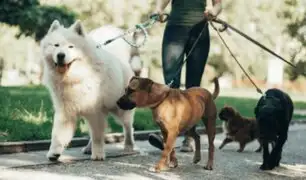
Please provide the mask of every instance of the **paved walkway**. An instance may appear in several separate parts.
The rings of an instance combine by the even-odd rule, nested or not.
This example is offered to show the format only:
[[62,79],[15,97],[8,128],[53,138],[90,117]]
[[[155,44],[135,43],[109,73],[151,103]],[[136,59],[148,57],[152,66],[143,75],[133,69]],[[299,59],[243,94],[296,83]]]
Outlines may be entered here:
[[[205,135],[201,136],[202,146],[202,159],[198,165],[192,164],[192,153],[177,153],[179,165],[176,169],[171,169],[170,171],[157,174],[147,170],[158,161],[160,155],[160,151],[152,147],[145,141],[136,141],[138,154],[123,156],[122,150],[122,144],[117,144],[107,145],[107,158],[104,162],[92,161],[88,160],[88,156],[82,155],[79,148],[73,148],[65,151],[65,155],[60,158],[63,163],[51,164],[45,158],[45,151],[5,155],[0,155],[0,179],[3,180],[88,180],[125,180],[129,179],[134,180],[166,180],[164,179],[179,180],[214,179],[218,180],[227,179],[258,179],[262,180],[281,179],[306,179],[306,125],[294,125],[290,127],[289,138],[285,145],[282,159],[280,167],[272,171],[262,172],[258,168],[262,160],[261,154],[253,152],[258,146],[257,141],[248,145],[243,153],[236,152],[239,145],[235,143],[225,146],[223,150],[219,150],[218,148],[224,136],[221,134],[217,135],[215,142],[216,147],[215,160],[215,166],[213,171],[207,171],[203,169],[207,159],[207,138]],[[181,138],[177,142],[178,146],[182,140]]]

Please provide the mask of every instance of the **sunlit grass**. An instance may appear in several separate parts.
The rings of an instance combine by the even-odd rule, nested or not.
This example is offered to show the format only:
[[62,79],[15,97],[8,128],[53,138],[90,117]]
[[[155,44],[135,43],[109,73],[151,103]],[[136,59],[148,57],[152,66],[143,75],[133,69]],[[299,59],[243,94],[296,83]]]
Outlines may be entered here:
[[[0,141],[40,140],[43,139],[49,139],[51,135],[53,116],[54,112],[48,91],[43,86],[32,86],[28,87],[0,87]],[[237,109],[244,116],[254,116],[254,108],[257,102],[257,99],[221,97],[217,97],[216,103],[219,111],[224,105],[230,105]],[[137,109],[135,114],[134,127],[135,131],[144,130],[149,130],[158,129],[158,127],[152,119],[152,112],[148,109]],[[75,136],[83,136],[88,134],[88,127],[84,120],[79,119]],[[109,117],[109,124],[107,132],[122,132],[122,127],[116,124],[113,117]],[[298,109],[306,109],[306,102],[295,102],[295,107]],[[295,115],[293,119],[306,119],[306,117],[301,115]],[[216,124],[220,124],[219,120]]]

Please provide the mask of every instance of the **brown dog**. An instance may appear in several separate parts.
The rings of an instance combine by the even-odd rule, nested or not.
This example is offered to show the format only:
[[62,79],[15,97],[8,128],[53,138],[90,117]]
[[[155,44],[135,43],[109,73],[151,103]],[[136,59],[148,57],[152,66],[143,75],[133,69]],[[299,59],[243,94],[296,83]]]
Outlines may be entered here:
[[240,147],[237,151],[242,153],[244,149],[246,144],[256,139],[257,139],[260,145],[260,146],[256,151],[256,152],[260,152],[262,148],[261,144],[258,138],[259,138],[259,132],[255,118],[249,118],[243,117],[233,108],[229,106],[225,106],[220,110],[219,117],[223,123],[223,129],[226,134],[226,138],[223,141],[219,148],[220,149],[221,149],[227,144],[234,141],[239,142],[240,146]]
[[214,93],[212,95],[207,89],[196,87],[190,88],[186,90],[174,89],[162,84],[156,83],[147,78],[133,77],[130,81],[125,93],[117,102],[118,106],[122,109],[128,110],[137,107],[148,107],[152,109],[154,119],[161,129],[164,141],[164,148],[161,159],[155,166],[154,171],[157,172],[168,169],[168,159],[170,159],[170,167],[177,167],[177,161],[174,148],[175,141],[179,133],[186,132],[195,139],[195,152],[193,160],[194,163],[199,162],[201,158],[200,149],[200,137],[195,130],[197,123],[202,119],[206,127],[209,145],[209,152],[207,164],[204,169],[212,170],[214,157],[214,148],[215,128],[217,113],[216,106],[214,100],[219,95],[219,85],[217,77],[214,79],[215,89]]

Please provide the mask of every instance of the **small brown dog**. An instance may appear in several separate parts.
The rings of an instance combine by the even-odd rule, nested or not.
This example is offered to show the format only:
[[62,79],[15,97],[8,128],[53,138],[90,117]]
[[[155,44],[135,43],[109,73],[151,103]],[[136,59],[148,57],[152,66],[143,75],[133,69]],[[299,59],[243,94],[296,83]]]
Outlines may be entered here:
[[137,107],[148,107],[152,109],[153,117],[155,121],[160,127],[164,141],[164,148],[161,159],[154,168],[155,173],[168,169],[168,160],[170,160],[170,167],[177,167],[178,163],[176,157],[174,147],[175,141],[179,133],[186,132],[195,139],[195,152],[193,160],[194,163],[198,163],[201,159],[200,148],[200,137],[195,130],[197,123],[202,119],[206,127],[207,135],[208,135],[209,149],[208,160],[205,169],[212,170],[213,168],[214,152],[214,141],[216,128],[215,127],[217,115],[217,109],[214,101],[219,93],[219,86],[218,79],[214,77],[215,90],[213,94],[212,94],[207,90],[203,88],[197,87],[190,88],[186,90],[174,89],[162,84],[157,83],[147,78],[133,77],[130,81],[125,93],[117,102],[118,106],[122,109],[128,110]]
[[220,110],[219,117],[223,123],[223,130],[226,134],[226,138],[223,141],[219,148],[220,149],[221,149],[227,144],[234,141],[239,142],[240,146],[240,147],[237,151],[242,153],[244,149],[246,144],[256,139],[257,139],[260,145],[260,146],[256,151],[256,152],[260,152],[262,148],[261,144],[258,138],[259,138],[259,132],[255,118],[249,118],[243,117],[233,108],[229,106],[225,106]]

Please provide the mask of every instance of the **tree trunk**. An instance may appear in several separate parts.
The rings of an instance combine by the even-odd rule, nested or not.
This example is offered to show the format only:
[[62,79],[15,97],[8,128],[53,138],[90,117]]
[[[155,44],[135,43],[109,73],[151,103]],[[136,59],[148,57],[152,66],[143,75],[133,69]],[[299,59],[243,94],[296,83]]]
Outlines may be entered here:
[[[269,87],[274,86],[278,87],[282,86],[283,82],[284,66],[284,62],[280,61],[277,57],[272,56],[268,61],[268,68],[267,85]],[[277,40],[278,41],[276,44],[276,53],[279,54],[281,53],[282,45],[282,41],[280,36]]]
[[4,60],[1,56],[0,59],[0,85],[1,87],[1,82],[4,68]]

